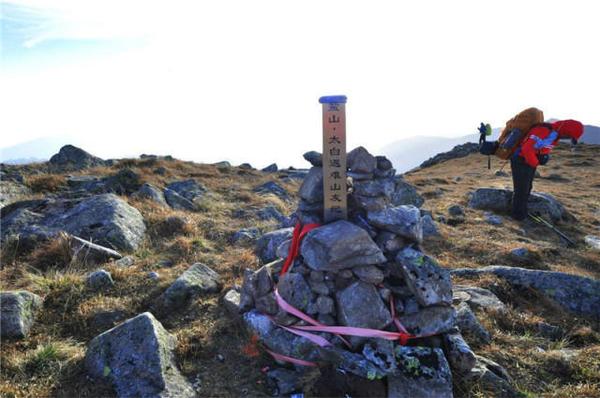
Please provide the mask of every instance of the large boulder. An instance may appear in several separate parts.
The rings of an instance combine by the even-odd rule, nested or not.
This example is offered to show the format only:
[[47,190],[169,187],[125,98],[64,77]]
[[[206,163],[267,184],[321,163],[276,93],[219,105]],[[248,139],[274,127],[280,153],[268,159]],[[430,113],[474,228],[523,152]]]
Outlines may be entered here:
[[192,202],[198,198],[201,198],[208,190],[204,186],[192,179],[187,179],[189,180],[177,181],[169,184],[166,188],[176,192],[181,196]]
[[144,237],[146,229],[143,218],[139,211],[114,194],[103,194],[86,198],[73,200],[41,200],[27,201],[14,203],[2,209],[1,233],[2,241],[11,236],[18,235],[21,242],[26,246],[33,246],[36,241],[47,239],[63,231],[100,245],[112,248],[117,250],[130,251],[136,250]]
[[317,228],[308,233],[303,240],[300,251],[306,264],[311,268],[318,271],[335,271],[356,266],[383,263],[386,259],[381,250],[365,230],[347,221],[340,220]]
[[177,341],[154,317],[151,313],[145,312],[97,336],[89,343],[85,358],[85,367],[92,377],[110,384],[114,387],[119,397],[196,397],[193,389],[177,368],[173,352]]
[[105,161],[92,155],[85,151],[72,145],[65,145],[60,149],[58,153],[52,156],[49,161],[51,168],[61,171],[71,171],[78,170],[90,167],[102,166],[105,165]]
[[143,218],[139,211],[114,194],[104,194],[85,199],[62,214],[58,214],[47,220],[46,224],[49,229],[63,230],[69,233],[105,246],[113,247],[118,250],[131,251],[136,250],[143,239],[146,229]]
[[164,191],[164,196],[166,201],[168,205],[174,209],[179,210],[195,211],[197,208],[195,204],[190,200],[181,195],[175,191],[165,187]]
[[170,287],[165,291],[161,297],[163,307],[169,309],[180,308],[186,305],[189,300],[204,294],[215,293],[220,291],[222,286],[220,277],[217,273],[207,266],[201,263],[195,263],[176,279]]
[[600,281],[587,277],[551,271],[544,271],[504,266],[489,266],[477,269],[458,269],[450,271],[454,275],[468,277],[482,275],[495,275],[505,279],[511,284],[516,286],[532,288],[552,299],[571,312],[592,317],[600,320]]
[[34,322],[36,312],[42,307],[42,299],[38,296],[32,293],[25,291],[9,291],[5,292],[0,292],[0,335],[3,339],[8,338],[21,339],[26,337],[29,333],[30,329]]
[[[488,210],[507,213],[511,211],[512,201],[512,191],[504,189],[490,188],[480,188],[470,193],[469,203],[469,207],[482,210]],[[562,220],[568,220],[572,217],[560,202],[550,194],[544,193],[532,193],[529,198],[528,203],[528,212],[538,214],[545,218],[555,222]]]
[[141,199],[146,199],[154,202],[162,206],[167,206],[167,204],[164,193],[159,189],[149,183],[145,183],[132,195],[134,198]]
[[388,208],[378,211],[372,211],[367,214],[367,218],[370,224],[378,228],[388,231],[417,242],[422,241],[423,233],[420,211],[417,207],[413,206],[402,206]]

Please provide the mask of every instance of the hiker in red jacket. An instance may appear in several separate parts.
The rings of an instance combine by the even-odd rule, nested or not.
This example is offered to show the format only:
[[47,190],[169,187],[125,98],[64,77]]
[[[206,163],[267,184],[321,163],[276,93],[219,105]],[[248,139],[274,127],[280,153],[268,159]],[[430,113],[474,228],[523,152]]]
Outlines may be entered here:
[[524,220],[527,216],[527,204],[537,166],[544,165],[548,162],[550,152],[560,139],[570,139],[575,145],[583,133],[583,126],[581,122],[574,120],[562,120],[551,123],[546,123],[533,127],[526,136],[511,158],[511,166],[514,190],[512,204],[512,217],[517,220]]

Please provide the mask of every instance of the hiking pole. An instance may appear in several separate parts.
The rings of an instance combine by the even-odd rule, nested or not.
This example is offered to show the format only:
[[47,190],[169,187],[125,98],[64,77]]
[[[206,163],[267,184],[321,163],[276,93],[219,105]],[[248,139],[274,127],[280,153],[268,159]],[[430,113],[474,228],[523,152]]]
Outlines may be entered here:
[[533,219],[536,223],[542,224],[553,230],[555,232],[561,237],[571,246],[576,246],[576,243],[567,236],[557,228],[553,225],[540,216],[534,215],[530,213],[529,212],[529,217]]
[[498,172],[502,172],[502,171],[506,165],[507,165],[509,161],[506,161],[498,171]]

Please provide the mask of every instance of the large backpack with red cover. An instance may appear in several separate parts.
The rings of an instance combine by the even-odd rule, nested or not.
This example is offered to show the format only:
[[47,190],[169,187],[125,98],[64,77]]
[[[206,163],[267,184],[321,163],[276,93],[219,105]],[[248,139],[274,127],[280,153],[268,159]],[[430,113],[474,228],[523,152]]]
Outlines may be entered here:
[[501,133],[498,140],[497,149],[494,154],[501,159],[509,159],[519,146],[527,135],[531,128],[544,122],[544,116],[542,111],[533,107],[524,110],[508,121]]

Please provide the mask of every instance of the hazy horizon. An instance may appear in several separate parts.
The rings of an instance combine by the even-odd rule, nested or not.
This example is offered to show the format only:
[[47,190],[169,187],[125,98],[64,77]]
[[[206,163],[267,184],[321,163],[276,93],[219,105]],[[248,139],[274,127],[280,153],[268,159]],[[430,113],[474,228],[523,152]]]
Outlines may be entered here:
[[[358,1],[294,2],[225,0],[217,3],[155,2],[133,1],[6,0],[1,2],[2,145],[6,148],[42,137],[74,137],[73,143],[100,157],[126,157],[146,153],[169,154],[179,158],[210,163],[223,160],[260,166],[271,161],[283,166],[303,164],[302,152],[321,148],[321,108],[317,101],[319,95],[347,94],[348,148],[362,145],[374,152],[395,141],[411,136],[460,136],[473,133],[481,120],[498,127],[520,110],[533,105],[543,109],[547,117],[580,119],[584,124],[600,125],[596,96],[600,89],[600,60],[593,3],[481,2],[476,1],[409,3],[374,1],[367,7]],[[502,28],[510,19],[512,28]],[[561,21],[557,27],[548,20]]]

